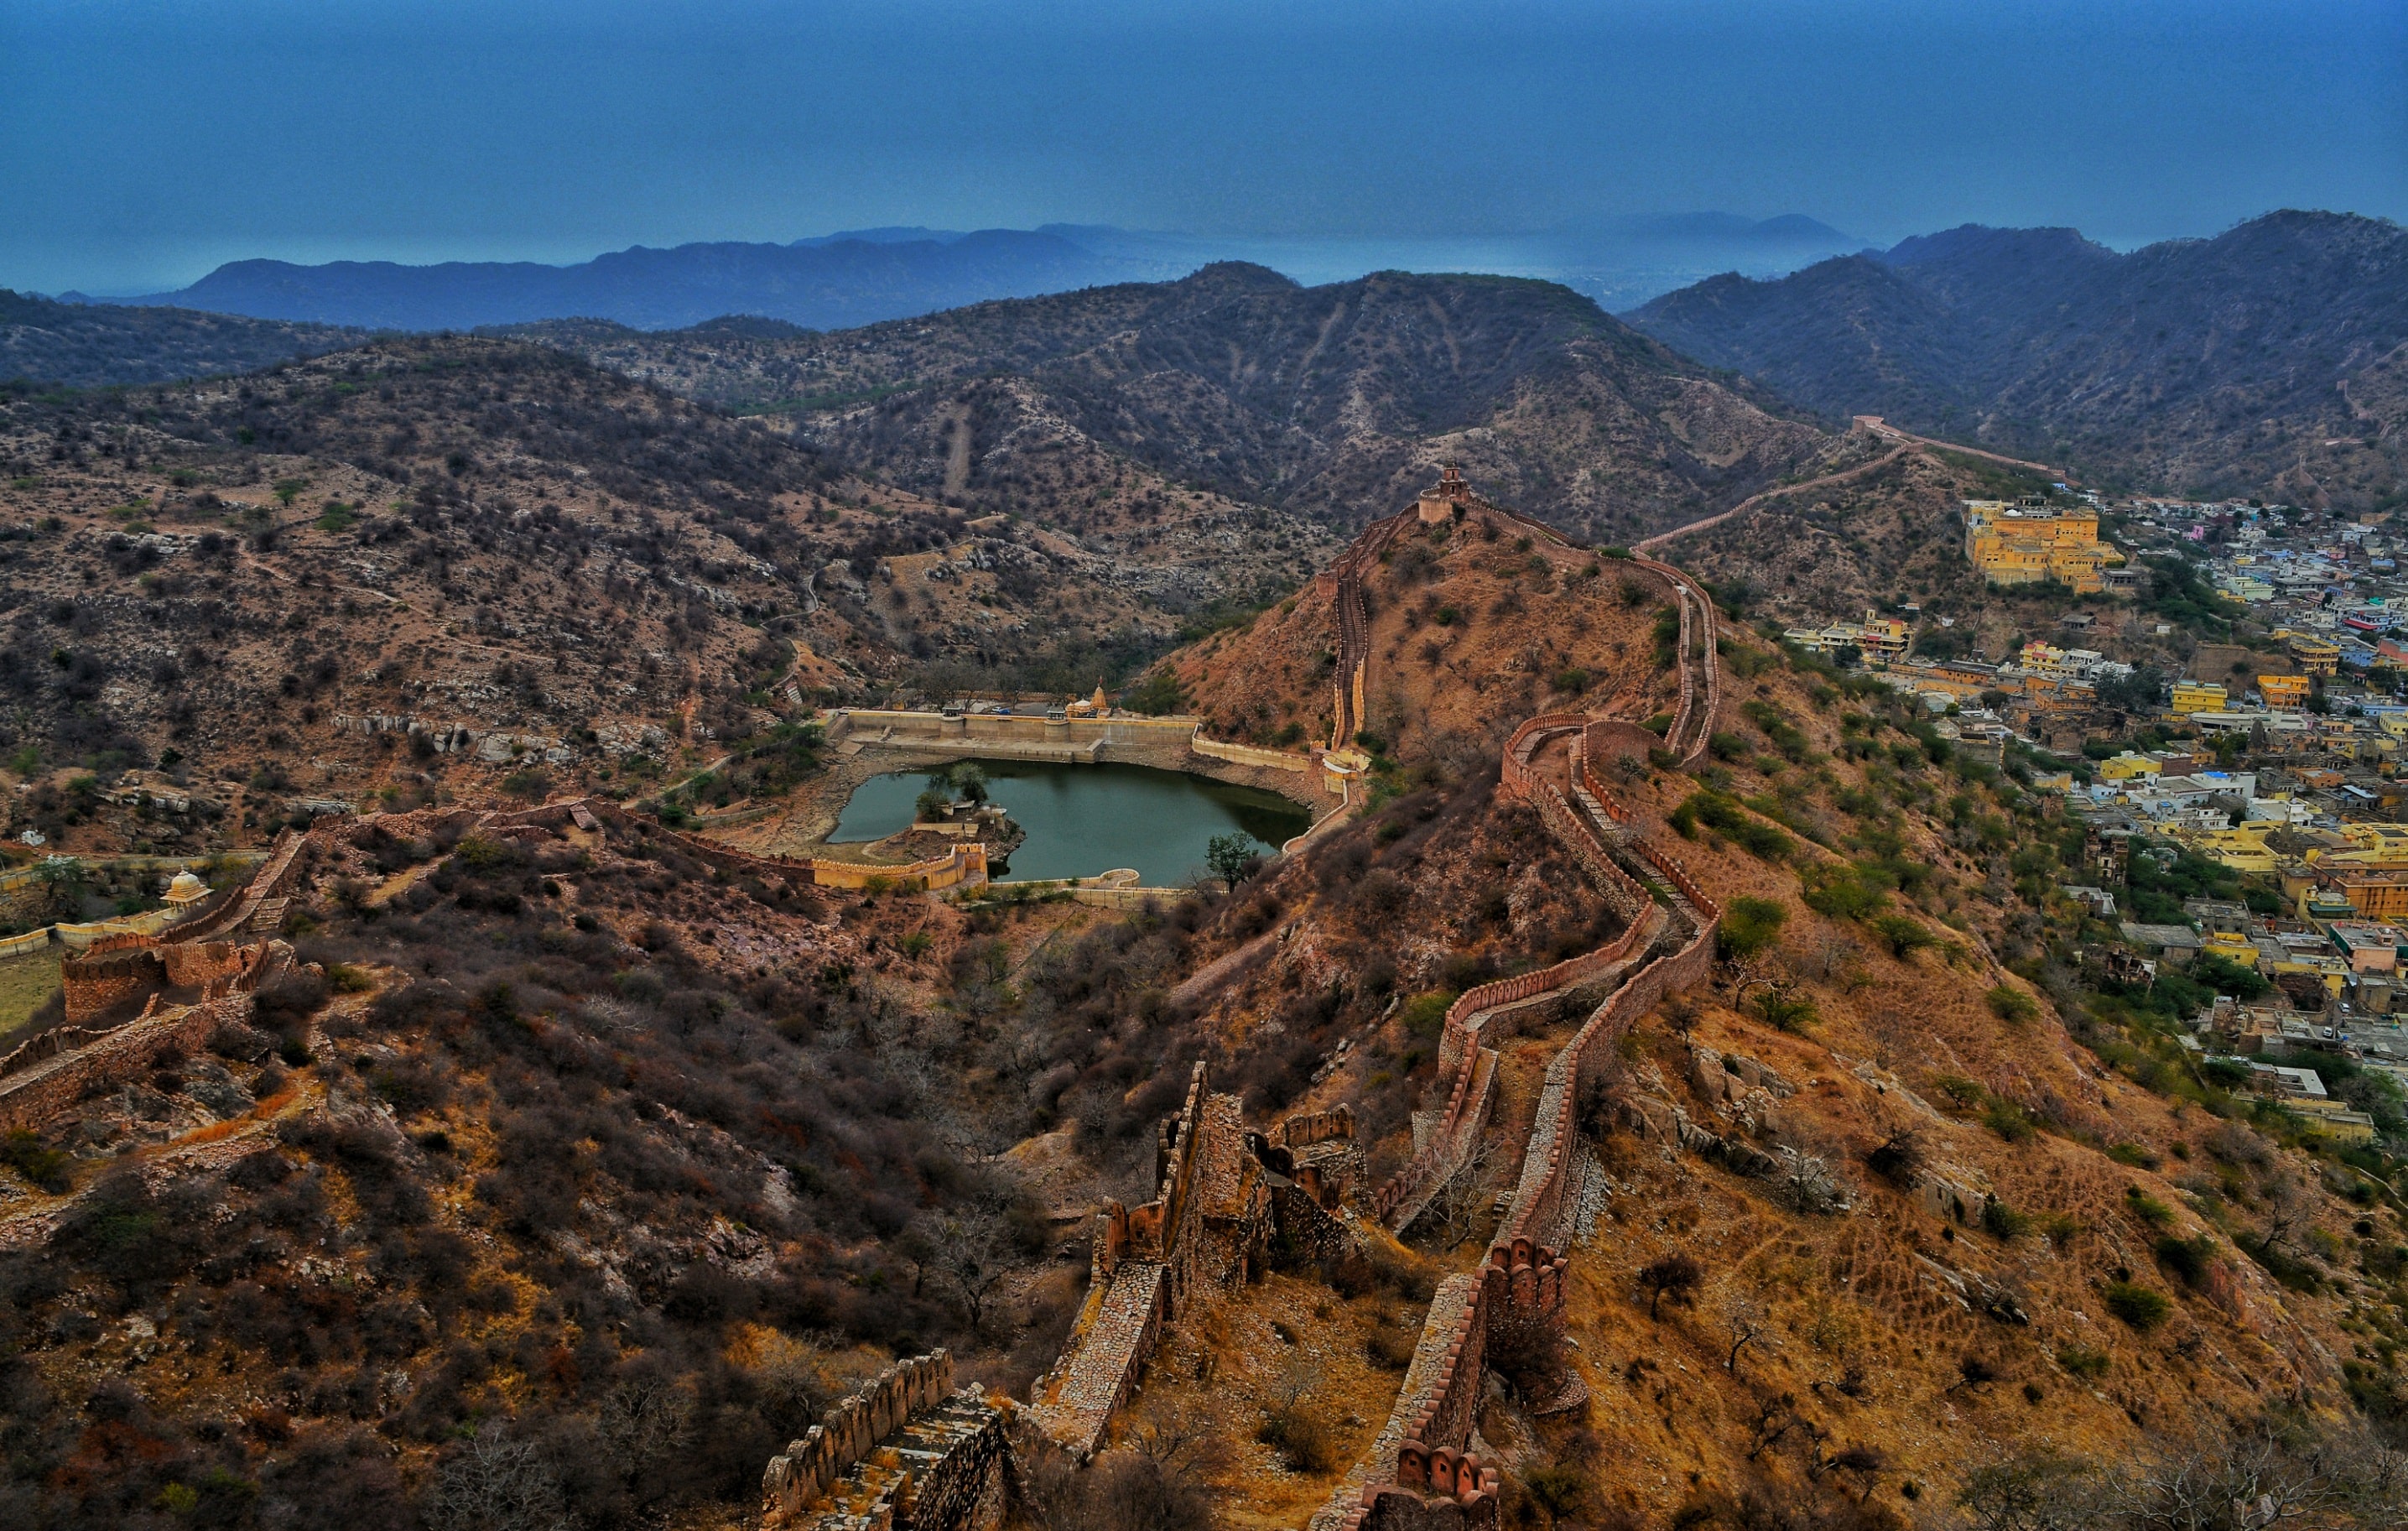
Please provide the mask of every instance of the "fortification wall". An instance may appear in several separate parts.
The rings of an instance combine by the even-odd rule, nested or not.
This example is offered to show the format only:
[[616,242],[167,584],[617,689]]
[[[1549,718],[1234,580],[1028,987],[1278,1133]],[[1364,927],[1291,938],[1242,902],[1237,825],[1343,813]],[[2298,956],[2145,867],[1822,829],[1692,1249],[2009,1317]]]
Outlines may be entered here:
[[154,950],[147,946],[129,949],[102,949],[97,946],[81,956],[66,959],[61,971],[65,1018],[71,1023],[83,1023],[126,1001],[156,993],[167,985],[166,970]]
[[[1157,1125],[1156,1198],[1135,1208],[1113,1204],[1097,1215],[1091,1256],[1091,1291],[1070,1341],[1054,1366],[1032,1388],[1032,1415],[1047,1436],[1082,1461],[1101,1446],[1112,1414],[1126,1402],[1167,1322],[1183,1311],[1200,1270],[1217,1243],[1225,1255],[1242,1249],[1255,1236],[1250,1229],[1225,1229],[1220,1239],[1207,1237],[1205,1178],[1233,1183],[1239,1178],[1216,1161],[1244,1152],[1242,1137],[1234,1131],[1236,1102],[1209,1095],[1207,1065],[1198,1062],[1180,1113]],[[1227,1269],[1203,1272],[1226,1280]]]
[[[37,1126],[84,1097],[89,1090],[103,1089],[150,1067],[154,1061],[172,1050],[190,1055],[202,1049],[221,1026],[243,1023],[251,1016],[253,1000],[247,992],[201,1003],[163,1016],[148,1016],[97,1034],[74,1026],[59,1028],[34,1038],[0,1062],[0,1132]],[[38,1047],[50,1053],[11,1068],[21,1056]]]
[[1676,953],[1643,966],[1596,1011],[1572,1040],[1551,1062],[1545,1075],[1531,1135],[1506,1220],[1498,1232],[1497,1245],[1536,1244],[1557,1232],[1577,1146],[1577,1109],[1582,1093],[1605,1072],[1620,1036],[1670,993],[1704,979],[1711,965],[1715,928],[1710,920]]
[[1089,749],[1096,745],[1182,743],[1197,731],[1203,720],[1191,715],[1158,717],[1051,718],[1015,715],[966,714],[953,716],[938,713],[847,708],[830,714],[824,728],[829,743],[859,741],[897,744],[1045,745]]
[[608,799],[587,798],[560,802],[509,816],[493,816],[493,822],[556,827],[572,822],[578,810],[621,828],[666,841],[703,863],[734,875],[750,875],[803,884],[858,889],[878,882],[889,888],[931,890],[985,882],[987,875],[986,847],[976,842],[951,847],[944,856],[909,864],[881,865],[827,859],[757,856],[637,817]]
[[1267,1143],[1279,1148],[1296,1149],[1332,1140],[1354,1138],[1354,1122],[1351,1108],[1341,1104],[1327,1109],[1294,1114],[1275,1124],[1265,1135]]
[[825,1496],[832,1485],[914,1414],[933,1408],[953,1394],[950,1353],[942,1349],[896,1363],[826,1411],[821,1422],[767,1464],[763,1481],[765,1525],[783,1525]]

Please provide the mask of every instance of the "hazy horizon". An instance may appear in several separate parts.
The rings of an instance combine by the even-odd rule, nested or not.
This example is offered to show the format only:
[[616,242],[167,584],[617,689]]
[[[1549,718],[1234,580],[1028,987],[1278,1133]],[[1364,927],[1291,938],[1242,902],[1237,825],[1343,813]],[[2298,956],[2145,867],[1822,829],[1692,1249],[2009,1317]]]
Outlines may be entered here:
[[1800,212],[1876,244],[1961,224],[2070,225],[2117,248],[2219,230],[2284,206],[2408,219],[2408,8],[2359,0],[2303,5],[1854,3],[1331,5],[1305,14],[1266,3],[1009,6],[967,0],[815,6],[365,0],[335,9],[286,0],[230,0],[203,11],[150,0],[22,0],[0,15],[0,286],[118,294],[173,290],[230,259],[576,262],[637,244],[792,239],[840,229],[910,224],[963,229],[1094,223],[1207,239],[1313,242],[1529,238],[1577,222],[1727,209],[1754,218]]

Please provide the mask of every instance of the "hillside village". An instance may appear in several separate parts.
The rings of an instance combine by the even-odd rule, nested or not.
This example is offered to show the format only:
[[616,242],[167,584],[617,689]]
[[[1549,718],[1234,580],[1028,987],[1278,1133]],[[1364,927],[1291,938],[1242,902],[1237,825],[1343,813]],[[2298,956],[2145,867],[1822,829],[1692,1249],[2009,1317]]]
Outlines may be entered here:
[[[1994,593],[2037,585],[2069,596],[2057,642],[2035,636],[2000,657],[1934,657],[1953,623],[1914,606],[1780,633],[1788,647],[1842,663],[1919,701],[1935,732],[1957,750],[2061,799],[2083,831],[2079,881],[2058,886],[2102,974],[2145,989],[2178,972],[2203,983],[2184,1043],[2202,1062],[2275,1100],[2310,1136],[2359,1145],[2377,1136],[2375,1118],[2328,1092],[2315,1072],[2251,1061],[2260,1051],[2321,1050],[2408,1087],[2408,997],[2398,994],[2408,946],[2408,829],[2401,826],[2401,751],[2408,733],[2408,594],[2384,527],[2286,506],[2142,498],[2115,505],[2057,484],[2057,499],[1966,500],[1964,554]],[[2186,672],[2171,677],[2086,645],[2093,630],[2140,626],[2161,641],[2182,625],[2221,642],[2197,641]],[[2103,522],[2130,550],[2101,538]]]

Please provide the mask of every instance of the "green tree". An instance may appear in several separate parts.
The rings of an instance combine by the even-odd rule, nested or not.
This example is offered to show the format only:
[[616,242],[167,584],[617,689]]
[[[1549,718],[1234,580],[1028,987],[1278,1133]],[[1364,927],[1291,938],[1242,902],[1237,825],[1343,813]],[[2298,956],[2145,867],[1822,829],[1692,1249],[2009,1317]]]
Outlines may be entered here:
[[960,800],[975,805],[986,803],[989,796],[988,779],[982,768],[976,761],[963,761],[953,767],[952,773],[953,786]]
[[1726,908],[1718,932],[1721,947],[1728,957],[1743,960],[1758,954],[1776,940],[1788,914],[1786,908],[1775,901],[1745,896],[1733,898]]
[[1255,842],[1244,832],[1232,831],[1213,836],[1208,845],[1207,860],[1213,874],[1221,878],[1230,890],[1253,873],[1261,860],[1254,849]]

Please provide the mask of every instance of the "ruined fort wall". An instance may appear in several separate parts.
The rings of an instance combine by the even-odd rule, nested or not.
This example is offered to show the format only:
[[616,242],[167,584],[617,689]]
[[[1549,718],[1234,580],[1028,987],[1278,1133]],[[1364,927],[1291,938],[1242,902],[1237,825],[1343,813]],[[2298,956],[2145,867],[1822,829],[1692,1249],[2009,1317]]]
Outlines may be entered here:
[[572,810],[581,808],[598,819],[665,841],[707,865],[734,875],[749,875],[835,888],[860,888],[879,880],[891,887],[932,890],[987,880],[986,846],[976,843],[953,846],[944,856],[909,864],[883,865],[827,859],[756,856],[634,816],[608,799],[587,798],[507,816],[507,822],[558,825],[571,821]]
[[1383,1221],[1446,1182],[1459,1169],[1485,1119],[1485,1102],[1475,1091],[1480,1048],[1493,1040],[1487,1033],[1493,1011],[1545,992],[1569,989],[1615,969],[1654,940],[1662,923],[1649,892],[1614,863],[1552,785],[1533,773],[1529,762],[1546,736],[1583,725],[1579,715],[1548,715],[1517,728],[1505,751],[1506,769],[1519,795],[1534,803],[1547,825],[1630,925],[1610,945],[1543,969],[1483,985],[1464,993],[1450,1007],[1441,1029],[1439,1061],[1440,1076],[1452,1077],[1448,1101],[1435,1130],[1414,1160],[1375,1193],[1372,1210]]
[[203,1049],[220,1027],[247,1021],[252,1011],[252,996],[243,992],[96,1033],[79,1028],[61,1028],[28,1041],[10,1060],[43,1043],[50,1047],[51,1056],[0,1076],[0,1131],[36,1127],[93,1091],[144,1071],[171,1050],[189,1055]]
[[935,1408],[953,1394],[951,1355],[942,1349],[899,1362],[828,1409],[821,1422],[767,1464],[763,1481],[765,1524],[782,1525],[824,1496],[832,1484],[914,1414]]
[[1536,1244],[1548,1242],[1556,1230],[1578,1148],[1577,1111],[1582,1091],[1604,1074],[1621,1036],[1670,992],[1703,980],[1712,963],[1715,926],[1710,921],[1698,928],[1678,953],[1656,960],[1637,972],[1591,1016],[1579,1033],[1551,1062],[1545,1075],[1531,1135],[1508,1215],[1498,1235],[1497,1244],[1509,1247],[1516,1240]]

